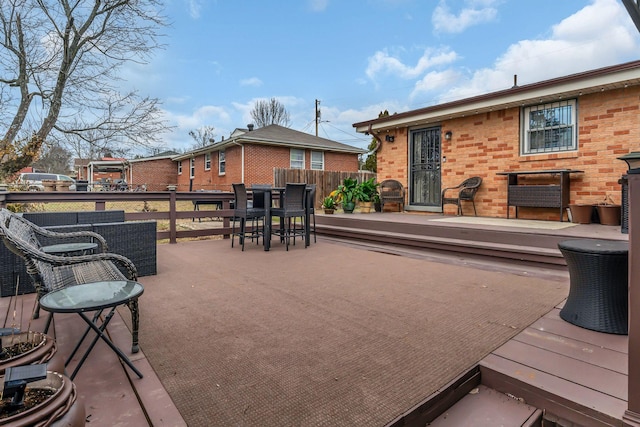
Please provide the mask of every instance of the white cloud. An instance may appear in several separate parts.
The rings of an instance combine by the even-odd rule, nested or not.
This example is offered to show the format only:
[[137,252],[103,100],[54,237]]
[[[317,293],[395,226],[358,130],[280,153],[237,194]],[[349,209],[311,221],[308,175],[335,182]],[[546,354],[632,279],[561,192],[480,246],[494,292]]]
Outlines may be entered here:
[[449,69],[442,71],[434,71],[427,74],[416,83],[414,89],[410,95],[411,98],[431,92],[439,91],[443,90],[458,81],[460,77],[460,73],[453,69]]
[[240,85],[243,86],[250,86],[257,87],[262,86],[263,82],[258,78],[256,77],[252,77],[250,78],[244,79],[240,81]]
[[513,83],[513,76],[518,74],[518,84],[523,85],[631,60],[636,58],[639,49],[637,31],[623,6],[615,0],[592,0],[591,4],[553,26],[549,39],[523,40],[511,45],[503,55],[497,59],[492,67],[477,70],[442,96],[440,101],[445,102],[466,97],[509,88]]
[[328,6],[328,4],[329,0],[309,0],[309,5],[312,11],[317,12],[323,12]]
[[202,0],[185,0],[188,8],[189,14],[193,19],[199,19],[200,17],[202,6]]
[[373,56],[368,59],[368,66],[366,70],[366,74],[371,80],[375,80],[378,75],[385,74],[390,74],[405,79],[410,79],[418,77],[423,74],[426,70],[435,66],[447,65],[455,61],[458,57],[456,53],[447,48],[443,48],[438,50],[427,48],[414,66],[406,65],[399,59],[390,55],[386,50],[376,52]]
[[450,33],[460,33],[472,26],[493,21],[497,16],[497,10],[494,6],[499,2],[494,0],[467,1],[465,7],[460,10],[457,14],[452,13],[446,1],[447,0],[441,0],[434,10],[432,17],[432,22],[435,32]]

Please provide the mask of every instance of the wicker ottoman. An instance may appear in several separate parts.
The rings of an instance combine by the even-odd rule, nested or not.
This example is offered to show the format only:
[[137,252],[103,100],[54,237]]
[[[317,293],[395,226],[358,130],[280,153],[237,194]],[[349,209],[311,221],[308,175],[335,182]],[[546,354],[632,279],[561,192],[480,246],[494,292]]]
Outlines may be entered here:
[[606,333],[619,334],[628,334],[628,242],[624,241],[601,240],[595,239],[562,240],[558,246],[566,261],[570,275],[570,288],[567,300],[563,308],[560,312],[560,316],[563,320],[584,328]]

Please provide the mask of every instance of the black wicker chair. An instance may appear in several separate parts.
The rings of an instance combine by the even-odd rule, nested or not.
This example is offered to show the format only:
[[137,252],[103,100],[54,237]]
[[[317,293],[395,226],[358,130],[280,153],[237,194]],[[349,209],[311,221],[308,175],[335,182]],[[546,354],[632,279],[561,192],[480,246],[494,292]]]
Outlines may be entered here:
[[[457,205],[457,215],[463,215],[463,212],[461,204],[462,201],[468,201],[472,203],[474,211],[474,215],[477,216],[474,198],[482,182],[482,177],[472,177],[465,180],[457,186],[443,189],[441,199],[441,207],[444,213],[444,204],[453,204]],[[459,190],[456,197],[446,197],[445,193],[452,190]]]
[[388,179],[381,182],[379,188],[379,195],[381,207],[381,211],[385,212],[384,211],[384,207],[386,203],[398,204],[400,212],[404,211],[405,195],[405,190],[403,186],[398,180]]
[[[277,208],[271,208],[271,217],[279,217],[281,220],[281,226],[278,230],[274,230],[273,234],[279,234],[281,241],[285,241],[286,250],[288,251],[291,238],[293,238],[294,246],[297,235],[303,238],[303,243],[306,238],[306,226],[305,219],[306,213],[305,208],[306,200],[305,202],[307,184],[303,183],[286,183],[285,192],[283,200],[283,205]],[[301,225],[299,228],[296,224],[296,218],[301,218]]]
[[[137,271],[135,265],[127,258],[121,255],[106,252],[87,255],[71,256],[60,256],[47,254],[41,250],[41,244],[36,236],[42,232],[50,237],[54,237],[59,239],[89,236],[102,243],[102,250],[106,250],[106,244],[99,234],[87,231],[68,233],[56,233],[44,230],[3,208],[0,212],[0,236],[9,250],[21,257],[24,261],[28,273],[31,278],[37,293],[37,301],[46,293],[73,285],[114,280],[128,280],[137,281]],[[138,352],[138,332],[139,324],[138,303],[135,299],[128,305],[132,315],[132,352]],[[34,313],[34,318],[39,316],[39,306]]]
[[[257,223],[260,219],[264,220],[266,213],[264,206],[264,196],[262,207],[249,206],[246,187],[243,183],[232,183],[235,197],[234,206],[234,213],[232,227],[231,246],[234,247],[234,237],[237,235],[242,246],[242,251],[244,251],[246,238],[252,239],[256,238],[259,244],[259,237],[264,235],[264,224],[260,225]],[[247,231],[247,221],[252,220],[252,226]],[[240,222],[238,231],[236,231],[236,221]]]

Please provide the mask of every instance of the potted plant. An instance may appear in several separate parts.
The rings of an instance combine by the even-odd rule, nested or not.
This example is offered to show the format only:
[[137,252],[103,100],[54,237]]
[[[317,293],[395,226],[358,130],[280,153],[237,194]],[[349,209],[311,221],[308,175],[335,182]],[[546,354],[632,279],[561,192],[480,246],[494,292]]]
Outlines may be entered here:
[[373,177],[359,184],[361,192],[359,196],[359,204],[361,213],[370,213],[374,203],[374,198],[378,193],[377,189],[378,185],[375,181],[375,177]]
[[322,204],[322,208],[324,209],[324,213],[327,214],[333,214],[335,210],[336,206],[336,202],[334,198],[332,196],[328,196],[323,199]]
[[343,179],[343,183],[339,185],[340,186],[329,195],[334,198],[337,203],[341,204],[342,208],[345,213],[353,213],[357,201],[361,199],[362,195],[362,189],[357,180],[350,177]]
[[594,205],[590,204],[570,204],[569,209],[571,216],[570,220],[574,223],[583,224],[590,224],[593,212]]
[[601,201],[597,206],[598,215],[600,219],[600,223],[604,225],[621,225],[621,205],[614,203],[610,196],[606,195],[602,203]]

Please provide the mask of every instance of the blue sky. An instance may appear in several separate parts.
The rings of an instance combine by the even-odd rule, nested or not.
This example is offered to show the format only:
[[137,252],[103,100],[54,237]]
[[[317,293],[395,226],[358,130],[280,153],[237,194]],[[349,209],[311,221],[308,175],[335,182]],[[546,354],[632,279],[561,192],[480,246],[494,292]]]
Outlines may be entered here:
[[291,115],[291,128],[315,134],[315,99],[319,100],[322,120],[318,135],[365,149],[370,139],[354,131],[352,123],[376,118],[380,111],[402,112],[511,87],[516,73],[520,85],[638,59],[640,55],[640,35],[620,0],[539,0],[532,2],[517,0],[192,0],[166,0],[166,12],[172,25],[165,30],[166,48],[158,52],[149,64],[128,67],[123,78],[142,94],[162,99],[166,120],[176,129],[161,136],[165,148],[182,150],[195,143],[188,133],[203,126],[214,126],[216,141],[251,122],[250,112],[258,99],[277,98]]

